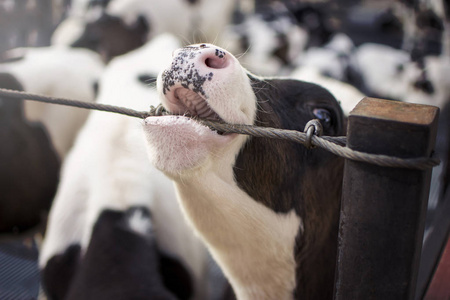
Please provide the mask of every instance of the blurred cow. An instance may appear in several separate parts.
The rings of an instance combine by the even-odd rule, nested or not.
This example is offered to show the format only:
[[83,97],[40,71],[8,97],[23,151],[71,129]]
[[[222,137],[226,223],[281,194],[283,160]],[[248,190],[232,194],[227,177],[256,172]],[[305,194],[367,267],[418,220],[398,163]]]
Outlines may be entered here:
[[[91,113],[63,167],[60,185],[49,217],[48,228],[40,256],[40,266],[43,271],[43,285],[45,290],[52,299],[62,299],[68,292],[73,282],[82,281],[86,283],[86,279],[80,279],[84,255],[89,255],[94,224],[100,222],[99,218],[105,210],[125,211],[134,206],[139,206],[148,209],[152,215],[152,226],[159,249],[164,253],[177,259],[187,272],[192,283],[192,299],[201,299],[205,296],[206,252],[203,246],[186,224],[177,205],[174,189],[171,182],[148,162],[140,120],[123,116],[114,115],[96,111]],[[151,78],[155,77],[164,64],[168,62],[173,49],[179,46],[179,42],[172,36],[161,36],[137,50],[116,58],[109,64],[100,82],[98,101],[102,103],[124,106],[138,110],[148,110],[150,105],[157,105],[159,101],[155,90],[151,85]],[[133,266],[117,265],[111,265],[111,269],[124,267],[123,278],[133,278]],[[118,281],[116,290],[129,289],[126,279],[122,287]],[[90,286],[105,284],[99,279]],[[146,266],[135,266],[140,269]]]
[[[20,48],[8,51],[3,57],[3,61],[0,65],[0,72],[7,73],[16,78],[26,92],[49,96],[66,98],[92,102],[95,98],[96,85],[104,67],[99,55],[89,50],[83,49],[73,49],[65,47],[54,47],[30,48]],[[49,133],[54,146],[62,160],[72,145],[78,131],[86,120],[89,111],[64,106],[26,101],[24,105],[26,115],[29,120],[41,122],[46,128]]]
[[71,45],[77,47],[86,47],[100,53],[106,62],[114,57],[137,48],[153,37],[163,32],[172,33],[185,43],[189,43],[193,41],[220,41],[220,36],[223,29],[231,20],[232,13],[236,5],[236,0],[226,0],[222,1],[206,0],[199,1],[193,0],[162,0],[156,1],[134,0],[84,1],[75,1],[76,9],[69,18],[65,20],[55,32],[52,43]]
[[229,27],[226,31],[227,41],[223,46],[239,58],[244,67],[257,74],[264,75],[285,75],[289,73],[289,69],[295,66],[297,60],[301,58],[304,51],[310,48],[322,47],[334,39],[335,32],[322,8],[307,4],[300,4],[285,6],[278,2],[264,7],[255,14],[245,15],[240,23]]
[[[36,122],[30,122],[25,118],[22,99],[10,99],[0,95],[0,220],[0,233],[16,233],[33,227],[45,219],[46,213],[49,209],[58,183],[60,162],[51,142],[50,138],[42,125]],[[0,73],[0,88],[23,90],[22,85],[12,75],[5,73]]]
[[383,98],[438,106],[442,108],[450,97],[450,58],[445,56],[426,56],[417,61],[412,60],[410,53],[386,46],[375,44],[364,44],[357,48],[353,55],[351,64],[353,69],[359,76],[362,80],[361,90],[368,95]]

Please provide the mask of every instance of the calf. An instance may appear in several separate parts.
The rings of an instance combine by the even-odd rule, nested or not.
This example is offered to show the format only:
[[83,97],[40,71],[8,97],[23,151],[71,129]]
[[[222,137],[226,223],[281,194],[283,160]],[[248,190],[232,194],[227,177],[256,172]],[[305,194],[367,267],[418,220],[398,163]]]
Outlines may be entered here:
[[418,61],[414,61],[408,52],[377,44],[363,44],[355,50],[351,59],[351,66],[354,71],[362,81],[360,89],[369,96],[397,100],[414,103],[433,105],[443,108],[450,98],[450,61],[448,57],[442,56],[425,56]]
[[342,110],[332,95],[320,86],[296,80],[259,78],[247,72],[229,52],[210,44],[197,44],[174,51],[172,64],[158,76],[158,89],[161,100],[167,110],[180,116],[149,117],[145,121],[144,130],[146,135],[149,158],[154,165],[174,181],[182,210],[230,281],[238,299],[332,299],[343,160],[323,150],[306,148],[293,142],[248,137],[243,135],[218,133],[187,117],[192,116],[231,123],[256,125],[302,131],[310,119],[319,118],[323,126],[325,135],[342,135],[344,131]]
[[295,60],[303,55],[303,51],[311,47],[321,47],[333,40],[334,32],[328,23],[327,18],[321,8],[308,4],[290,5],[286,7],[280,3],[274,3],[263,7],[255,14],[247,15],[241,23],[229,27],[225,32],[229,44],[225,44],[228,50],[237,55],[242,55],[241,63],[246,66],[253,72],[268,76],[286,74],[287,69],[293,66]]
[[354,49],[354,45],[351,39],[346,35],[342,33],[334,35],[330,41],[322,47],[312,47],[308,49],[301,55],[300,55],[296,61],[296,65],[302,67],[312,68],[320,70],[320,73],[326,76],[342,81],[347,80],[347,76],[350,58]]
[[[14,76],[23,87],[26,92],[56,97],[60,97],[92,102],[95,98],[95,87],[104,67],[99,56],[94,52],[84,49],[73,49],[62,47],[44,47],[40,48],[18,48],[5,53],[3,62],[0,66],[0,71]],[[59,155],[63,159],[71,147],[78,131],[84,123],[88,114],[88,110],[70,108],[64,106],[27,101],[24,105],[26,115],[29,120],[41,122],[46,128],[49,133],[54,146]]]
[[227,27],[225,31],[225,37],[228,42],[226,46],[228,50],[236,55],[243,55],[240,59],[241,63],[256,73],[269,76],[283,72],[283,69],[291,63],[305,49],[308,39],[308,34],[306,30],[296,24],[294,20],[287,15],[284,7],[275,6],[278,8],[263,12],[246,16],[244,20],[240,23]]
[[[49,209],[58,184],[59,172],[59,160],[46,131],[40,123],[27,121],[24,115],[22,99],[9,99],[0,95],[0,220],[0,233],[11,233],[26,230],[40,223]],[[9,89],[22,90],[22,86],[13,76],[0,72],[0,87]]]
[[[137,48],[154,37],[162,33],[171,33],[186,42],[194,40],[219,41],[224,26],[231,21],[232,13],[237,1],[231,0],[216,1],[212,0],[161,0],[157,1],[135,0],[84,1],[78,0],[78,4],[71,17],[65,20],[55,32],[52,43],[70,45],[77,47],[86,47],[100,53],[106,61]],[[86,1],[92,4],[87,6]]]
[[414,52],[421,56],[428,54],[439,55],[445,48],[443,50],[443,43],[448,39],[444,36],[449,33],[445,31],[444,25],[445,15],[445,2],[448,0],[399,0],[399,5],[396,6],[396,11],[402,21],[403,27],[403,43],[402,48],[409,52]]
[[[152,225],[159,250],[176,258],[189,274],[192,281],[193,299],[201,299],[204,295],[204,280],[207,258],[205,249],[201,243],[186,226],[176,202],[175,192],[171,182],[149,163],[146,156],[145,143],[142,136],[140,120],[96,111],[89,116],[63,166],[61,181],[50,213],[47,232],[40,255],[40,266],[44,277],[43,286],[51,299],[63,299],[76,281],[86,282],[89,273],[83,272],[83,259],[91,260],[88,255],[94,225],[105,210],[125,211],[134,206],[146,207],[152,214]],[[140,80],[156,77],[158,72],[170,61],[170,53],[179,46],[178,40],[170,36],[161,36],[141,48],[113,60],[108,66],[100,80],[98,102],[102,103],[129,107],[138,110],[148,110],[149,105],[157,105],[159,101],[155,90],[148,82],[145,86]],[[123,278],[136,278],[133,270],[142,268],[138,264],[134,266],[127,266],[118,261],[109,268],[125,268]],[[128,290],[138,286],[145,278],[136,281],[135,285],[128,279],[117,285],[116,290]],[[107,286],[107,278],[99,277],[97,283],[102,287]],[[107,289],[102,289],[103,295],[110,295]],[[138,244],[133,251],[140,251]],[[187,299],[186,295],[181,299]]]
[[[65,299],[69,300],[90,299],[96,300],[123,299],[147,299],[164,300],[187,299],[192,293],[190,278],[183,265],[176,260],[160,252],[153,229],[154,225],[149,211],[146,207],[130,207],[127,211],[104,210],[96,222],[88,247]],[[166,286],[172,287],[175,293],[170,292]]]

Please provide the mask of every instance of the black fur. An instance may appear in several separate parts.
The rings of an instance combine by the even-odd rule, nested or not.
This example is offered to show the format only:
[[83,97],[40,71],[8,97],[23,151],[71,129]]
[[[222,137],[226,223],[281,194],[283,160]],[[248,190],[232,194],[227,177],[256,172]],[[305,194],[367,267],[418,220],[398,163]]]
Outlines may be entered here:
[[41,283],[45,293],[49,300],[61,300],[65,298],[69,289],[70,285],[80,261],[81,246],[77,244],[75,244],[70,246],[62,253],[51,258],[47,263],[45,267],[41,272]]
[[146,42],[147,36],[150,30],[150,23],[145,17],[140,16],[132,26],[128,26],[119,18],[104,13],[100,18],[93,22],[86,24],[82,36],[71,45],[74,47],[88,48],[101,54],[106,63],[116,56],[124,54],[141,46]]
[[[60,163],[58,156],[45,129],[40,123],[26,121],[23,110],[23,100],[0,97],[0,232],[13,232],[26,230],[40,223],[49,209],[58,184]],[[21,85],[11,74],[0,73],[0,87],[17,90],[23,90]]]
[[433,85],[432,82],[425,78],[420,78],[413,84],[415,88],[416,88],[422,91],[427,94],[434,94],[435,90]]
[[133,207],[125,211],[104,210],[95,224],[89,245],[84,256],[80,259],[80,247],[77,245],[69,247],[64,253],[50,259],[43,272],[43,284],[49,299],[55,300],[60,299],[73,300],[84,299],[88,300],[117,299],[149,299],[161,300],[190,299],[193,293],[192,281],[189,272],[178,260],[161,252],[158,248],[153,233],[140,234],[132,230],[128,224],[128,219],[132,213],[138,210],[150,221],[150,214],[147,208],[139,207]]
[[296,3],[295,5],[288,5],[289,10],[298,24],[300,26],[306,29],[309,35],[309,39],[307,47],[317,47],[322,46],[330,41],[335,31],[333,27],[329,21],[329,16],[325,13],[325,9],[321,8],[317,5],[307,4],[303,3],[303,4]]
[[[302,218],[305,232],[297,237],[297,245],[294,251],[297,264],[297,288],[295,294],[295,299],[332,299],[337,241],[337,233],[343,165],[343,161],[325,150],[317,149],[307,149],[302,145],[292,142],[252,137],[243,148],[236,161],[234,171],[238,185],[253,198],[276,212],[287,212],[293,209]],[[258,111],[255,125],[303,131],[305,125],[310,119],[317,118],[314,109],[322,109],[327,111],[330,117],[330,121],[323,120],[324,135],[344,135],[344,119],[342,111],[334,97],[326,90],[314,84],[293,80],[273,80],[261,81],[252,77],[252,84],[258,99]]]

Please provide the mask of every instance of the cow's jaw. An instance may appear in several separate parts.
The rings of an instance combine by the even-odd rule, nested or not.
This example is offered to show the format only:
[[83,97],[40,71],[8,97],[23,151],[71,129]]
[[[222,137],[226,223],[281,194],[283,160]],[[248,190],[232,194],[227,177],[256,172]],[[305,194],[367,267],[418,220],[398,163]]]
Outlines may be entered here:
[[219,134],[211,129],[187,117],[194,117],[239,124],[253,124],[256,113],[256,97],[253,92],[247,73],[233,56],[225,51],[215,46],[207,44],[191,46],[175,51],[172,64],[158,76],[158,90],[163,106],[170,112],[179,116],[153,117],[145,119],[146,135],[153,164],[171,178],[196,176],[197,172],[218,172],[231,183],[233,179],[232,165],[247,137],[234,134]]

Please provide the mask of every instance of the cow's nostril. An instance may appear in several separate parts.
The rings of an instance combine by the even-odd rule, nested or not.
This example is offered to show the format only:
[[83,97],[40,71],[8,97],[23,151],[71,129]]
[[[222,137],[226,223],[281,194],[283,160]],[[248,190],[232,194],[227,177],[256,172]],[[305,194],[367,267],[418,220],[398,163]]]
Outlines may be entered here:
[[228,64],[228,60],[225,56],[221,58],[217,56],[213,56],[206,58],[205,63],[207,67],[215,69],[220,69],[225,68]]

